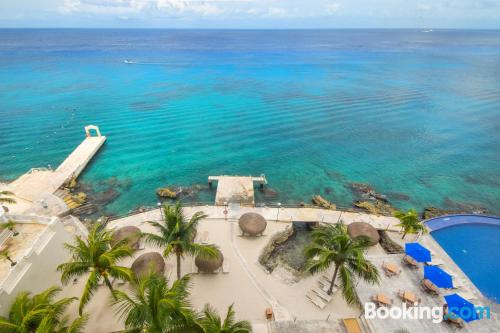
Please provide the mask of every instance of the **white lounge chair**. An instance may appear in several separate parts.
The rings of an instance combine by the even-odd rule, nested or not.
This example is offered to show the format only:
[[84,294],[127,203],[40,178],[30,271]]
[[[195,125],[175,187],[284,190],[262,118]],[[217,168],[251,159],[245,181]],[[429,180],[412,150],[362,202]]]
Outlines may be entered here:
[[313,292],[311,291],[309,291],[306,295],[307,298],[316,306],[321,309],[323,309],[325,308],[327,304]]
[[321,289],[317,288],[313,288],[312,291],[322,299],[328,303],[330,303],[331,302],[333,298],[332,296],[327,294],[327,292],[326,292]]
[[466,281],[464,279],[454,278],[453,279],[453,288],[455,289],[462,288],[466,286]]
[[431,262],[427,262],[427,265],[432,266],[441,266],[445,264],[445,263],[442,259],[438,258],[432,258],[432,261]]
[[463,290],[458,293],[458,294],[465,299],[470,301],[473,300],[477,299],[477,296],[469,290]]

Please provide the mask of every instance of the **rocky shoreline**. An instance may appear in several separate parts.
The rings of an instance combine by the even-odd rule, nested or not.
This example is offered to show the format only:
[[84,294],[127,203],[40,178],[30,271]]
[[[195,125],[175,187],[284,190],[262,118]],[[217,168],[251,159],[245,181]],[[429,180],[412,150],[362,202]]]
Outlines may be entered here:
[[[106,206],[114,201],[119,197],[121,192],[125,191],[131,187],[132,179],[119,180],[116,176],[94,184],[73,181],[68,184],[65,189],[79,204],[77,208],[73,209],[72,213],[84,219],[90,219],[106,215],[114,216],[105,210]],[[391,201],[410,201],[410,196],[397,192],[379,193],[370,183],[352,182],[344,185],[353,195],[354,199],[351,206],[343,209],[364,212],[377,215],[392,216],[398,209]],[[427,219],[443,215],[471,213],[476,214],[484,214],[488,212],[482,205],[474,203],[465,203],[454,201],[448,198],[444,198],[442,207],[432,206],[424,208],[420,214],[422,219]],[[160,201],[171,201],[180,200],[196,202],[199,194],[205,191],[214,191],[206,185],[195,184],[189,187],[184,186],[170,185],[157,189],[156,194]],[[313,195],[313,203],[323,208],[332,209],[336,208],[335,202],[330,202],[328,198]],[[266,187],[259,192],[261,199],[274,201],[279,197],[279,193],[273,189]],[[129,213],[139,213],[147,210],[152,207],[139,206]],[[80,200],[83,196],[84,200]]]

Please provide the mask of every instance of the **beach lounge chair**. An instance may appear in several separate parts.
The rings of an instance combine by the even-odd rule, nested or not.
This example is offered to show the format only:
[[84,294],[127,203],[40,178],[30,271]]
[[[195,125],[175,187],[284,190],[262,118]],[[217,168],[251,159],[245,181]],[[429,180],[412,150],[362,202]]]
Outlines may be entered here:
[[403,262],[409,267],[414,268],[418,268],[419,266],[417,261],[413,258],[411,256],[405,255],[403,258]]
[[358,319],[356,318],[344,318],[346,319],[342,319],[343,324],[346,329],[347,333],[362,333],[361,325],[360,324]]
[[438,258],[433,258],[431,262],[427,262],[426,264],[430,266],[440,266],[445,264],[445,263],[442,259]]
[[[326,275],[323,275],[319,278],[327,284],[330,285],[331,281],[331,277]],[[337,283],[333,284],[337,287],[338,287],[338,284]]]
[[313,292],[311,291],[309,291],[306,295],[307,298],[316,306],[321,309],[323,309],[325,308],[327,304],[318,296]]
[[396,275],[399,275],[401,272],[401,270],[396,264],[392,263],[387,263],[383,262],[382,267],[386,275],[389,277]]
[[463,298],[470,301],[473,300],[477,299],[477,296],[469,290],[463,290],[459,292],[459,295]]
[[[322,278],[321,277],[318,281],[319,284],[321,288],[324,292],[327,292],[329,290],[331,283],[328,281]],[[335,284],[332,290],[334,292],[336,292],[338,290],[338,286],[336,285]]]
[[455,289],[462,288],[466,286],[466,281],[464,279],[454,278],[453,279],[453,288]]
[[321,298],[328,303],[330,303],[331,302],[333,298],[332,296],[327,294],[327,292],[326,292],[321,289],[317,288],[313,288],[312,291]]

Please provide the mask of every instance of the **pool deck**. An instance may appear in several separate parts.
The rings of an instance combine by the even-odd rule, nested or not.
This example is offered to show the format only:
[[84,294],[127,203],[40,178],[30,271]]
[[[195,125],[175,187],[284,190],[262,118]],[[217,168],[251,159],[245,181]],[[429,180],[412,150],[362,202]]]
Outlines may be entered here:
[[434,231],[453,226],[467,224],[483,224],[500,226],[500,217],[490,216],[486,215],[466,214],[458,214],[456,215],[448,215],[430,219],[424,221],[425,225],[432,231]]

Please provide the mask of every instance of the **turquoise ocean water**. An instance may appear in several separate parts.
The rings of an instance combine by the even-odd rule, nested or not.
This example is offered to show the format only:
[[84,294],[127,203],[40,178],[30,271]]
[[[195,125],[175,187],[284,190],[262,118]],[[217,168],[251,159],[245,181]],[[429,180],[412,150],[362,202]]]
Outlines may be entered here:
[[[343,206],[349,205],[353,199],[349,182],[367,182],[390,197],[397,207],[454,206],[461,202],[474,203],[500,214],[500,31],[436,31],[429,33],[413,30],[253,31],[141,30],[0,30],[0,179],[10,181],[34,166],[58,165],[83,138],[83,125],[96,124],[109,139],[104,148],[84,174],[81,180],[98,188],[115,186],[120,194],[106,209],[110,213],[122,214],[141,205],[155,205],[155,188],[166,185],[192,186],[198,183],[206,187],[207,176],[222,174],[257,175],[264,173],[277,196],[257,197],[259,201],[301,202],[318,193]],[[193,201],[213,201],[214,192],[200,191]],[[126,65],[125,58],[136,63]]]

